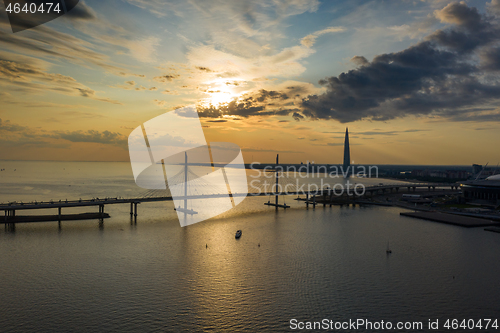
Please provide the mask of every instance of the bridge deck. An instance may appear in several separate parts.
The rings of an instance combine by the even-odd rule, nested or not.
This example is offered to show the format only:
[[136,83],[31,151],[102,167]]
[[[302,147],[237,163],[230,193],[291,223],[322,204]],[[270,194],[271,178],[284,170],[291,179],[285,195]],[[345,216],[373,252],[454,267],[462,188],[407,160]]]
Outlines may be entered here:
[[[172,196],[159,196],[157,197],[121,198],[92,199],[78,200],[65,200],[45,202],[33,202],[25,203],[15,202],[0,204],[0,211],[10,211],[36,209],[44,209],[74,207],[103,206],[113,204],[137,204],[145,202],[172,201]],[[459,184],[441,183],[409,183],[405,184],[396,184],[378,185],[366,187],[364,192],[382,191],[403,188],[419,188],[454,187],[458,188]],[[320,196],[331,193],[330,190],[325,190],[307,191],[297,191],[293,192],[289,191],[285,193],[266,192],[256,193],[233,193],[232,197],[253,196],[286,195],[307,195],[311,196],[315,195]],[[227,193],[222,194],[200,195],[194,195],[176,198],[180,200],[220,198],[228,197]],[[353,187],[350,187],[351,193],[353,193]]]

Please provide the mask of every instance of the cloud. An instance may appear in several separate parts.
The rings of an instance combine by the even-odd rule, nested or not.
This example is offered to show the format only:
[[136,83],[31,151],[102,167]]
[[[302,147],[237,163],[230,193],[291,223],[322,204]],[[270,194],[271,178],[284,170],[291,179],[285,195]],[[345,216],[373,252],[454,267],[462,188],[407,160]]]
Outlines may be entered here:
[[176,91],[172,91],[167,89],[161,92],[163,94],[175,95],[179,95],[180,94]]
[[499,15],[500,17],[500,0],[492,0],[491,2],[487,4],[487,7],[490,12],[496,15]]
[[[10,53],[19,54],[27,54],[33,57],[47,58],[52,61],[56,59],[65,61],[80,65],[93,65],[115,74],[127,72],[123,68],[114,65],[107,55],[94,51],[92,44],[69,34],[52,29],[45,25],[41,25],[33,29],[27,30],[21,34],[13,34],[5,31],[10,31],[9,22],[2,16],[0,16],[0,46]],[[92,21],[94,26],[98,23]]]
[[[76,96],[80,96],[100,101],[116,104],[121,104],[120,102],[106,98],[97,97],[94,90],[78,82],[72,77],[60,74],[48,73],[36,65],[27,63],[4,60],[0,60],[0,84],[6,90],[19,90],[33,93],[43,91],[50,91],[62,94]],[[19,61],[23,61],[22,57]]]
[[144,78],[145,76],[146,75],[138,74],[134,74],[122,72],[120,72],[116,74],[119,74],[117,75],[124,76],[134,76]]
[[246,118],[251,116],[288,115],[292,110],[280,108],[277,110],[266,110],[266,106],[273,105],[275,101],[281,102],[290,98],[286,93],[270,90],[260,89],[259,91],[236,98],[229,102],[217,106],[211,105],[208,106],[198,105],[198,114],[200,117],[213,118],[218,118],[226,116],[238,116]]
[[297,112],[294,112],[292,116],[296,121],[300,121],[300,120],[304,119],[304,116],[301,114]]
[[66,141],[75,142],[97,143],[114,145],[126,147],[127,141],[127,137],[117,132],[89,130],[85,131],[47,131],[36,128],[18,125],[13,123],[8,120],[0,120],[0,146],[7,147],[36,147],[69,148],[72,146]]
[[363,56],[355,56],[353,57],[349,60],[355,64],[355,65],[360,66],[368,65],[369,63],[369,61]]
[[209,81],[218,78],[225,78],[229,79],[236,78],[247,81],[251,81],[258,78],[271,77],[293,77],[301,74],[307,69],[299,62],[314,53],[313,49],[300,45],[285,48],[278,52],[273,54],[254,57],[246,57],[237,55],[217,49],[213,46],[209,45],[204,45],[191,48],[186,56],[188,59],[190,67],[194,68],[199,67],[204,67],[209,68],[213,72],[198,71],[199,74],[194,76],[197,82]]
[[124,84],[120,84],[110,87],[117,88],[118,88],[126,90],[145,91],[146,90],[150,91],[154,91],[159,90],[155,87],[147,88],[141,85],[137,86],[135,81],[125,81]]
[[277,32],[277,28],[282,21],[290,17],[308,12],[314,12],[318,10],[319,0],[274,0],[270,2],[266,0],[257,0],[253,1],[239,0],[227,1],[223,0],[201,1],[192,0],[184,1],[175,0],[167,2],[160,0],[126,0],[131,4],[148,10],[159,17],[172,16],[184,17],[188,14],[196,22],[202,23],[206,28],[206,35],[218,40],[218,38],[226,38],[235,34],[241,37],[257,37],[264,38],[268,37],[268,31],[274,28],[273,32]]
[[481,65],[474,61],[476,55],[481,53],[484,62],[483,66],[496,68],[497,63],[490,60],[496,56],[496,49],[492,48],[492,43],[500,41],[500,31],[497,22],[478,13],[475,8],[469,8],[463,2],[449,4],[444,8],[435,12],[435,16],[445,23],[453,24],[448,28],[432,33],[423,41],[400,52],[382,54],[375,57],[370,64],[361,59],[363,66],[339,75],[321,80],[320,84],[326,88],[326,92],[319,95],[310,95],[302,101],[302,115],[314,119],[335,119],[341,122],[350,122],[364,119],[385,120],[412,115],[433,115],[457,119],[460,110],[465,107],[487,103],[498,99],[500,95],[500,86],[497,79],[486,80]]
[[330,33],[344,32],[346,29],[343,27],[330,27],[319,31],[317,31],[301,39],[301,44],[309,48],[313,46],[315,43],[317,38],[322,35]]
[[481,64],[483,69],[487,70],[500,71],[500,47],[493,47],[481,51],[480,54]]
[[274,84],[270,85],[274,89],[266,89],[262,88],[249,91],[233,98],[231,101],[214,105],[210,103],[198,103],[198,112],[200,117],[212,118],[216,118],[228,116],[240,116],[244,118],[255,116],[284,116],[292,114],[297,121],[304,118],[299,112],[301,111],[298,107],[304,97],[313,92],[322,91],[311,84],[297,81],[286,81],[279,84]]
[[151,63],[155,61],[155,50],[159,43],[160,39],[155,37],[150,37],[139,40],[135,40],[127,41],[125,45],[129,50],[131,56],[138,60],[142,62]]
[[122,145],[126,145],[127,141],[127,137],[121,134],[116,132],[104,131],[100,132],[95,130],[89,130],[85,131],[76,131],[56,132],[50,136],[54,138],[59,138],[73,142],[83,142],[96,143],[107,144]]
[[248,147],[244,147],[240,150],[247,152],[263,152],[282,153],[293,153],[302,154],[305,152],[300,151],[286,150],[282,150],[266,149],[252,148]]
[[212,72],[212,70],[208,69],[210,68],[200,66],[196,66],[196,69],[201,70],[199,71]]
[[155,99],[152,101],[158,106],[163,107],[167,105],[168,103],[167,101]]
[[22,131],[27,129],[27,127],[21,126],[16,124],[12,124],[9,120],[2,121],[2,119],[0,119],[0,132],[17,132]]
[[[377,136],[375,135],[390,136],[397,135],[401,133],[411,133],[427,131],[429,130],[421,129],[407,129],[409,130],[396,131],[398,130],[390,131],[370,131],[356,132],[355,131],[356,135],[369,136]],[[340,132],[338,133],[342,133],[344,132]]]
[[177,74],[165,74],[167,75],[157,76],[153,78],[153,79],[158,82],[163,83],[167,82],[171,82],[175,79],[179,78],[181,76]]

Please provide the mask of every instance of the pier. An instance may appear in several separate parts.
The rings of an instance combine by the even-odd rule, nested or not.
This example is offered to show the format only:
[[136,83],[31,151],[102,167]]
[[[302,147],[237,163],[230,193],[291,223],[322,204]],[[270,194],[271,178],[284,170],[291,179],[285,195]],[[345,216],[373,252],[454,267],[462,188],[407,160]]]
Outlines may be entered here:
[[493,221],[481,218],[467,216],[463,216],[455,214],[450,214],[439,212],[432,211],[428,212],[421,211],[419,212],[401,212],[400,215],[415,218],[436,222],[458,226],[469,228],[476,227],[488,227],[495,226],[499,227],[500,223]]

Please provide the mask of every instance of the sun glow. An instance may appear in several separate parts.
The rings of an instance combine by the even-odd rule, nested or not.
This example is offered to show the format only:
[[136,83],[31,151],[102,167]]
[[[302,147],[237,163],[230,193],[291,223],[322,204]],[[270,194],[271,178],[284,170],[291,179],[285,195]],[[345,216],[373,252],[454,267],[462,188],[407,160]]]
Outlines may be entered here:
[[216,107],[230,102],[234,99],[240,95],[240,93],[236,92],[235,86],[227,83],[227,80],[218,80],[210,82],[206,93],[210,95],[210,97],[206,98],[204,102],[208,105],[212,105]]

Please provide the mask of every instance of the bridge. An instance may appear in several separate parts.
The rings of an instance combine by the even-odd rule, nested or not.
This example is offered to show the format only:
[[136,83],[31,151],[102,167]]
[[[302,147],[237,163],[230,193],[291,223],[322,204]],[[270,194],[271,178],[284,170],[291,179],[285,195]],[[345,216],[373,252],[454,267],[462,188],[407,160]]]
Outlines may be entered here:
[[[186,154],[184,166],[181,171],[172,178],[173,183],[184,183],[183,196],[176,196],[175,200],[184,201],[184,207],[176,207],[177,211],[185,214],[198,214],[194,210],[186,208],[188,200],[220,198],[229,198],[252,196],[274,196],[274,202],[269,198],[265,205],[286,209],[290,207],[285,202],[279,204],[279,196],[297,196],[296,200],[305,201],[306,207],[312,204],[314,208],[320,201],[324,206],[334,204],[334,197],[338,203],[349,199],[393,191],[398,192],[401,188],[415,192],[417,188],[425,188],[434,190],[438,187],[449,187],[453,190],[459,188],[459,184],[439,183],[412,183],[382,184],[366,187],[364,185],[355,183],[337,184],[320,188],[314,183],[308,184],[307,190],[303,190],[306,184],[299,185],[298,178],[293,177],[278,168],[265,175],[265,179],[256,185],[254,181],[250,182],[253,192],[246,193],[232,193],[228,185],[226,193],[211,193],[206,191],[208,184],[191,170],[188,163]],[[62,220],[72,220],[99,219],[101,224],[104,218],[110,217],[104,211],[106,205],[130,204],[130,216],[137,219],[139,204],[148,202],[173,201],[174,197],[170,193],[166,182],[167,189],[159,190],[149,190],[137,197],[131,198],[116,197],[112,198],[94,198],[88,199],[33,202],[12,202],[0,204],[0,211],[4,211],[4,218],[0,222],[11,228],[15,227],[15,223],[33,222],[58,221],[60,227]],[[16,211],[35,210],[40,209],[58,209],[58,215],[16,216]],[[88,207],[98,206],[98,213],[91,213],[63,215],[62,208]],[[277,155],[275,166],[279,166],[279,155]],[[273,183],[268,183],[266,179],[275,179]],[[361,186],[363,190],[361,193],[356,190]],[[314,190],[309,189],[314,184]],[[300,198],[301,194],[306,198]],[[197,193],[206,193],[201,195]]]
[[[275,196],[274,204],[269,200],[266,205],[284,208],[290,208],[285,204],[279,204],[278,201],[279,196],[298,196],[298,200],[305,201],[306,206],[319,204],[319,200],[324,205],[329,204],[331,205],[336,197],[350,198],[371,196],[381,193],[399,192],[401,189],[414,192],[418,189],[434,190],[437,188],[449,188],[452,190],[460,188],[458,184],[442,183],[406,183],[377,185],[365,187],[363,195],[354,192],[354,186],[347,188],[341,194],[333,188],[326,188],[307,191],[297,190],[296,183],[291,182],[287,183],[279,182],[278,188],[287,188],[290,190],[282,191],[266,191],[267,187],[261,191],[257,191],[248,193],[229,193],[233,197],[258,196]],[[97,206],[99,210],[97,214],[90,217],[93,218],[98,218],[102,220],[105,216],[104,210],[106,205],[125,204],[129,204],[131,217],[138,217],[138,205],[142,203],[165,201],[172,201],[173,197],[165,194],[167,190],[150,190],[139,197],[129,198],[123,198],[119,197],[111,198],[100,198],[35,202],[12,202],[0,204],[0,211],[4,211],[5,216],[3,220],[0,218],[0,223],[16,223],[16,211],[47,209],[57,209],[58,213],[51,221],[56,221],[60,222],[66,219],[62,214],[62,208],[86,207]],[[191,195],[175,198],[181,200],[217,198],[223,198],[229,195],[226,193],[216,193],[208,195]],[[82,215],[82,219],[88,219],[89,215]]]

